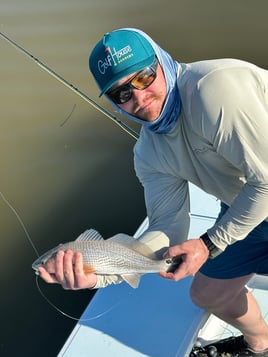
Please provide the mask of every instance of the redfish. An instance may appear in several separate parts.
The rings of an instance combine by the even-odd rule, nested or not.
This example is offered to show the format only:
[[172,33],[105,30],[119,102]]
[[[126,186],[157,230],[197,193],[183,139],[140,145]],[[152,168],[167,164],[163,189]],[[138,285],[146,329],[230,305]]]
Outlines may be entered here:
[[57,252],[61,250],[65,251],[70,249],[76,252],[81,252],[83,257],[83,265],[84,271],[88,273],[92,272],[98,275],[118,275],[132,287],[137,288],[139,284],[140,278],[143,274],[150,273],[154,273],[162,271],[173,271],[178,265],[178,260],[173,258],[163,259],[157,259],[152,251],[144,244],[137,239],[124,234],[119,234],[106,240],[96,231],[91,229],[86,231],[82,234],[74,241],[61,244],[42,255],[32,264],[32,268],[37,272],[39,267],[47,267],[55,258]]

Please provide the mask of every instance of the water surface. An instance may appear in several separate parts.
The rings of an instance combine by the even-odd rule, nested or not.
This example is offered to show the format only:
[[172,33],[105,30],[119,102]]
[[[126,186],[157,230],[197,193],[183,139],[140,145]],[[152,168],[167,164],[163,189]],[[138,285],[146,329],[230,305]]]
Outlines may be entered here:
[[[1,98],[0,143],[0,191],[20,216],[40,253],[61,242],[71,240],[84,230],[93,227],[107,237],[120,232],[133,233],[145,215],[142,190],[136,178],[132,165],[132,150],[135,141],[110,121],[8,44],[0,38],[0,94]],[[210,58],[235,57],[251,61],[268,69],[268,56],[266,40],[268,30],[267,17],[268,6],[266,1],[241,0],[220,2],[213,0],[155,1],[91,0],[46,0],[0,0],[0,29],[102,105],[106,105],[105,100],[99,100],[97,89],[87,67],[88,54],[93,45],[107,31],[124,26],[141,28],[147,32],[177,59],[184,62]],[[1,302],[0,356],[55,356],[71,331],[75,322],[64,317],[54,310],[42,299],[35,286],[35,279],[31,266],[35,253],[26,239],[26,235],[12,210],[0,196]],[[64,291],[56,286],[40,284],[48,297],[66,312],[79,316],[92,296],[90,291],[74,292]]]

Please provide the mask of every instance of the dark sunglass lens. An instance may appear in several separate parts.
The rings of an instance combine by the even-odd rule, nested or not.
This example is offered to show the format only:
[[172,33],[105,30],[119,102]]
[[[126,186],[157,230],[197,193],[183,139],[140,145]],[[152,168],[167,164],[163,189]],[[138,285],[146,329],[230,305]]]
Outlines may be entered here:
[[122,90],[120,93],[120,103],[122,104],[127,102],[128,101],[129,101],[132,96],[132,90],[133,89],[129,88],[126,90]]
[[109,93],[108,92],[109,97],[116,103],[118,104],[122,104],[126,103],[130,99],[132,95],[132,91],[130,87],[128,86],[121,86],[114,90]]

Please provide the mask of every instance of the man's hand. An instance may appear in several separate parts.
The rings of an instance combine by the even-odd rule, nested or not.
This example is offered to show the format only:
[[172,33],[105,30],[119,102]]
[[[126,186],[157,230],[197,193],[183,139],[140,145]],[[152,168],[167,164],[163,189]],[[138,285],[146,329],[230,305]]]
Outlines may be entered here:
[[190,239],[179,245],[174,246],[169,248],[166,254],[165,253],[165,258],[172,257],[180,256],[182,262],[176,270],[175,272],[161,272],[158,274],[164,278],[177,281],[188,276],[195,274],[206,261],[209,255],[209,251],[201,239]]
[[79,289],[92,288],[96,285],[97,277],[95,273],[85,273],[83,267],[83,261],[82,254],[78,252],[74,252],[70,250],[65,251],[67,252],[59,251],[54,259],[48,261],[45,267],[40,267],[38,271],[41,278],[48,283],[56,283],[61,284],[64,289],[78,290]]

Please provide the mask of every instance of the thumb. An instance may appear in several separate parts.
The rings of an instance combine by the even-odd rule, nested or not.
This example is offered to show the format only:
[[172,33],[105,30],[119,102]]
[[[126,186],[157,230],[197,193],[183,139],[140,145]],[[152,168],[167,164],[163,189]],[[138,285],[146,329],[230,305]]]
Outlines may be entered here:
[[184,250],[182,249],[180,245],[176,245],[176,246],[171,247],[163,254],[163,258],[165,259],[167,258],[171,258],[182,255],[183,253],[184,255]]
[[175,245],[177,246],[173,246],[168,249],[169,258],[170,257],[172,257],[179,256],[185,253],[186,252],[182,249],[181,245]]

